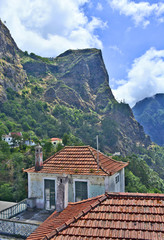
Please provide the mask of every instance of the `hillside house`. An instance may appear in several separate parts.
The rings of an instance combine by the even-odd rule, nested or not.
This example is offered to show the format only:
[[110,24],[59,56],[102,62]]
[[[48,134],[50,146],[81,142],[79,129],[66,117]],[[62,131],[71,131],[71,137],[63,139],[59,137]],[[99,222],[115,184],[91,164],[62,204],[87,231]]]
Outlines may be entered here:
[[32,140],[25,140],[24,143],[25,145],[30,146],[35,146],[36,145],[34,141]]
[[60,211],[66,207],[69,202],[76,202],[103,194],[105,191],[116,192],[124,192],[125,188],[124,168],[129,164],[124,162],[116,161],[109,157],[89,146],[82,146],[66,147],[43,162],[42,150],[41,146],[36,146],[35,151],[35,167],[23,170],[28,173],[28,199],[36,199],[36,204],[37,208],[54,209]]
[[[23,137],[21,132],[11,132],[7,135],[2,135],[2,140],[8,143],[9,145],[13,145],[13,139],[15,138],[19,138],[23,140]],[[17,140],[14,141],[17,142]]]
[[69,203],[66,209],[65,209],[60,213],[55,212],[38,227],[26,240],[61,240],[91,239],[98,240],[102,239],[119,240],[160,240],[164,239],[164,219],[163,215],[164,211],[164,194],[142,193],[106,193],[100,196],[75,203]]
[[62,139],[58,138],[51,138],[51,143],[56,147],[59,143],[62,144]]

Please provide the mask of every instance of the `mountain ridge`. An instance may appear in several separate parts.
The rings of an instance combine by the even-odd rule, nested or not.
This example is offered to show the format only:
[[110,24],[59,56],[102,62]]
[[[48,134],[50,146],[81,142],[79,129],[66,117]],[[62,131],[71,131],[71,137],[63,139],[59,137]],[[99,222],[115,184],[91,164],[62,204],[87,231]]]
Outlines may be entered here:
[[126,191],[135,192],[160,192],[164,191],[164,149],[152,143],[149,136],[145,135],[143,128],[135,119],[132,110],[128,104],[117,102],[113,95],[109,85],[109,77],[103,59],[101,51],[95,48],[79,50],[68,50],[55,58],[47,58],[39,56],[33,53],[23,52],[18,48],[4,24],[0,21],[0,40],[4,39],[0,47],[0,146],[0,199],[19,201],[26,197],[26,184],[25,177],[22,172],[22,168],[28,168],[33,165],[34,157],[34,148],[22,144],[17,148],[10,148],[8,144],[1,140],[1,136],[10,132],[22,132],[24,140],[31,140],[42,143],[43,149],[44,159],[52,155],[54,151],[52,144],[47,139],[58,137],[62,138],[65,145],[73,146],[82,145],[89,145],[96,148],[96,136],[99,135],[99,150],[109,155],[120,151],[121,156],[113,156],[114,160],[129,161],[129,166],[125,169]]
[[133,108],[133,112],[138,122],[140,122],[144,128],[145,132],[151,136],[152,141],[162,146],[164,145],[164,98],[164,94],[162,93],[158,93],[151,97],[144,98],[144,99],[136,103],[136,104]]
[[[49,124],[42,123],[38,117],[33,115],[30,103],[34,105],[38,100],[40,105],[44,105],[44,113],[51,118],[50,122],[55,122],[57,127],[56,132],[61,138],[64,133],[64,126],[61,130],[62,123],[66,121],[68,125],[66,132],[70,132],[69,131],[86,143],[94,146],[96,134],[100,136],[100,145],[102,149],[108,152],[112,152],[119,151],[124,154],[132,152],[136,146],[147,146],[151,143],[149,138],[145,135],[142,127],[135,119],[129,105],[117,102],[113,95],[109,85],[109,79],[102,55],[101,50],[96,49],[68,50],[55,58],[45,58],[38,56],[33,53],[29,54],[18,49],[8,30],[6,30],[7,34],[7,39],[1,44],[5,46],[1,48],[1,56],[3,56],[5,48],[5,54],[11,58],[1,58],[1,62],[5,61],[6,69],[1,63],[1,72],[6,71],[6,75],[1,82],[1,101],[7,109],[5,109],[2,103],[1,111],[8,115],[12,119],[20,124],[20,130],[32,130],[41,137],[51,137],[52,133],[47,128]],[[4,34],[6,26],[0,21],[0,36],[5,39]],[[77,112],[77,119],[74,124],[70,120],[72,112]],[[21,111],[26,115],[30,115],[28,119],[26,117],[26,127],[24,127],[24,121],[22,120]],[[12,76],[6,77],[10,72],[10,68],[14,69]],[[36,123],[33,125],[29,118],[34,118]],[[10,59],[15,56],[15,60],[10,63]],[[13,47],[15,54],[9,51]],[[26,111],[23,109],[26,104]],[[19,112],[20,118],[17,118]],[[40,113],[36,110],[39,116]]]

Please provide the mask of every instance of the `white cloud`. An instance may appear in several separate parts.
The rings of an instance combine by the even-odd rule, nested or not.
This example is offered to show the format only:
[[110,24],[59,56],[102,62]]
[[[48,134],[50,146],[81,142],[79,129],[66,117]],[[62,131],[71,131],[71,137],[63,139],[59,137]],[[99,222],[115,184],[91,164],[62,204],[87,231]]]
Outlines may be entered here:
[[128,73],[127,79],[126,80],[127,82],[116,89],[113,92],[117,100],[124,100],[132,106],[138,101],[143,99],[143,98],[152,96],[157,93],[161,93],[164,92],[164,50],[157,50],[154,48],[150,48],[145,54],[138,58],[134,60],[134,61],[131,68]]
[[161,22],[163,21],[164,13],[164,3],[161,2],[157,3],[151,4],[147,1],[142,1],[138,3],[133,2],[135,1],[125,0],[108,0],[109,3],[112,8],[119,11],[121,15],[122,14],[132,17],[137,27],[140,23],[143,27],[146,27],[150,22],[150,17],[154,16]]
[[101,3],[99,2],[98,1],[96,9],[99,11],[102,11],[103,9],[103,7]]
[[109,49],[110,49],[120,54],[121,55],[123,55],[123,53],[119,47],[115,45],[111,45],[110,47],[109,45]]
[[101,19],[94,17],[92,17],[92,19],[88,24],[87,28],[89,31],[90,32],[94,32],[95,29],[101,27],[102,28],[106,28],[107,26],[107,22],[102,22]]
[[85,15],[82,9],[83,4],[88,4],[89,0],[51,0],[47,1],[43,0],[0,0],[0,15],[2,20],[6,22],[7,27],[9,28],[12,35],[18,45],[22,50],[26,50],[30,52],[33,52],[42,56],[55,56],[60,53],[70,48],[81,48],[92,47],[103,48],[102,43],[99,39],[97,35],[94,34],[95,29],[99,28],[103,28],[107,25],[100,19],[93,17],[90,21]]

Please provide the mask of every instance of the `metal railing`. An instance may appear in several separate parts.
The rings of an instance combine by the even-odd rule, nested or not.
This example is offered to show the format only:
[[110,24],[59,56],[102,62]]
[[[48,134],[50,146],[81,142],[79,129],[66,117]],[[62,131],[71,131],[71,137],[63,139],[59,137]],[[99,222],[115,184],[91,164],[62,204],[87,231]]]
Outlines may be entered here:
[[0,219],[0,234],[7,235],[20,236],[26,238],[40,225],[38,224],[28,223],[12,220]]
[[26,210],[27,208],[27,199],[25,199],[20,202],[12,206],[1,211],[0,212],[0,219],[8,219]]

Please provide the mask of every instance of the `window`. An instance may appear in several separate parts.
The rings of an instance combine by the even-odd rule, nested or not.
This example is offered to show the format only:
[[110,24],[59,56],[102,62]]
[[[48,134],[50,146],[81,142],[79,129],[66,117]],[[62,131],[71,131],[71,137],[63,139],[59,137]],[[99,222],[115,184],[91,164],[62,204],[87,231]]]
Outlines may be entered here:
[[87,182],[79,181],[75,181],[75,202],[83,200],[88,198],[88,184]]
[[45,194],[45,207],[47,210],[54,209],[55,209],[55,180],[53,180],[45,179],[44,182],[45,190],[44,188]]
[[118,174],[115,178],[116,185],[119,181],[119,176]]

